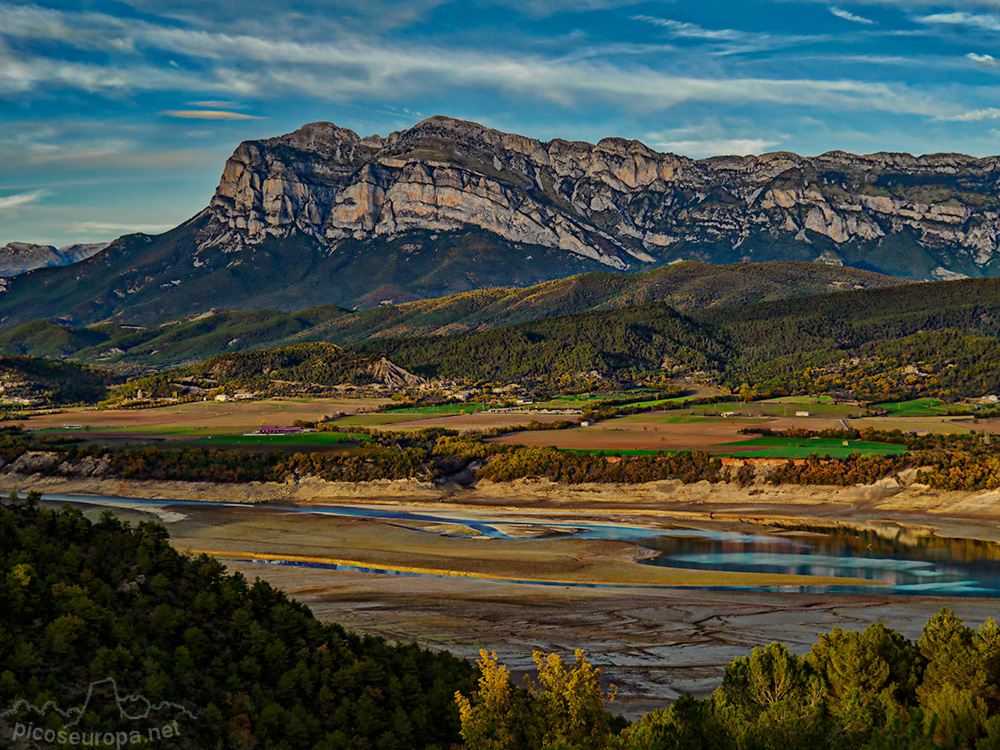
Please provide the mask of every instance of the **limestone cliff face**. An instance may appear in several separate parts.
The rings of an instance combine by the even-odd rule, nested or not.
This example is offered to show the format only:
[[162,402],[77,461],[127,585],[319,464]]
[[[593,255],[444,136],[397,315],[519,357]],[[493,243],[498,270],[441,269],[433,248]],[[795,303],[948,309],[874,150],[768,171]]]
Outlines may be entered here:
[[593,144],[556,140],[546,143],[443,117],[433,117],[406,131],[364,138],[329,123],[313,123],[283,137],[241,144],[229,160],[210,206],[211,221],[198,237],[199,247],[236,251],[251,247],[269,236],[307,235],[334,249],[343,239],[395,238],[413,230],[446,231],[477,227],[514,242],[556,248],[620,269],[637,269],[686,257],[711,261],[799,259],[864,266],[921,279],[1000,274],[1000,159],[943,154],[920,157],[885,153],[860,156],[836,151],[810,158],[788,153],[695,160],[657,152],[638,142],[612,138]]

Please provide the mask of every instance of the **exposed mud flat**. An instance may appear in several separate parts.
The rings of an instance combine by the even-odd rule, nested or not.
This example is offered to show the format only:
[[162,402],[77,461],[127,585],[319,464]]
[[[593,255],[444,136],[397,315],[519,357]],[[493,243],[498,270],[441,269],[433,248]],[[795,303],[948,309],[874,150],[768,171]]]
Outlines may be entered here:
[[619,698],[610,708],[633,719],[650,709],[661,708],[686,691],[702,697],[718,686],[728,662],[772,641],[786,643],[794,653],[805,654],[821,633],[838,626],[852,631],[881,620],[910,638],[917,639],[926,620],[944,605],[953,609],[971,625],[978,626],[988,617],[1000,615],[1000,605],[994,600],[694,591],[556,588],[464,579],[444,582],[438,580],[289,568],[249,563],[230,563],[230,569],[266,579],[307,604],[320,619],[338,622],[353,631],[380,635],[394,641],[413,642],[474,660],[482,649],[496,651],[518,676],[532,669],[531,650],[557,651],[571,658],[573,650],[583,648],[591,661],[604,670],[602,682],[618,686]]

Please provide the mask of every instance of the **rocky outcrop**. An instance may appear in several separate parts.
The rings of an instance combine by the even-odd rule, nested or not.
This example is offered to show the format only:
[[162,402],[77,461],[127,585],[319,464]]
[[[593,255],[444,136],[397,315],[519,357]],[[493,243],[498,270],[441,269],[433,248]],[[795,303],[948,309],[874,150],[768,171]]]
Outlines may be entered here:
[[391,387],[397,389],[417,386],[425,382],[423,378],[413,374],[395,364],[385,357],[381,357],[378,361],[372,364],[369,369],[370,373],[375,381]]
[[919,278],[1000,273],[1000,211],[996,203],[999,159],[946,154],[923,156],[883,153],[860,156],[837,151],[810,158],[787,153],[695,160],[654,151],[638,141],[609,138],[594,144],[556,140],[547,143],[444,117],[432,117],[405,131],[365,138],[329,123],[313,123],[282,137],[241,144],[229,160],[209,209],[212,220],[199,236],[199,247],[238,251],[270,238],[301,233],[333,249],[345,239],[395,238],[413,230],[445,231],[476,227],[512,242],[556,248],[620,269],[636,269],[688,257],[711,261],[794,259],[863,266]]
[[18,242],[12,242],[0,247],[0,279],[20,275],[35,269],[44,267],[69,265],[93,256],[108,246],[108,243],[86,244],[76,244],[58,248],[52,246]]

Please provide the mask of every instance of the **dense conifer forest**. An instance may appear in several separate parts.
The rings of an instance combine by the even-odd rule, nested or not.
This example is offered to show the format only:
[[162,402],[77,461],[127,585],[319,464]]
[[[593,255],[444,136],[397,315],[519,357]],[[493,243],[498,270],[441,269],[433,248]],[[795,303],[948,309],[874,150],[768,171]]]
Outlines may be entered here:
[[[114,695],[91,701],[73,731],[147,731],[158,723],[178,721],[179,737],[164,746],[196,748],[284,748],[305,750],[447,748],[460,739],[454,692],[472,687],[473,667],[445,653],[434,654],[413,646],[391,646],[379,638],[357,636],[316,620],[308,609],[262,581],[250,582],[209,557],[187,558],[171,548],[165,528],[148,522],[133,528],[107,513],[93,524],[76,511],[42,509],[31,496],[25,500],[6,500],[0,511],[0,714],[21,699],[41,708],[49,700],[65,711],[84,702],[89,684],[114,679],[120,695],[137,693],[155,705],[166,702],[173,705],[150,714],[149,721],[122,721]],[[59,731],[67,723],[51,710],[43,716],[21,710],[3,720],[11,733],[19,721]]]

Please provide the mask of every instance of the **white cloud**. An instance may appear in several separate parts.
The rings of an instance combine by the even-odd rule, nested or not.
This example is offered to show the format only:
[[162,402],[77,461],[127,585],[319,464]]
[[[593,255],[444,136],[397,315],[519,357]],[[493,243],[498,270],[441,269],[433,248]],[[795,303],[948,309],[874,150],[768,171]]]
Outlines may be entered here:
[[[916,7],[931,7],[938,8],[945,5],[955,8],[963,7],[972,9],[995,8],[1000,8],[1000,0],[851,0],[851,4],[865,6],[899,8],[905,11],[911,10]],[[798,3],[803,1],[818,4],[828,5],[830,0],[774,0],[778,2],[791,2]]]
[[695,24],[645,15],[631,16],[632,20],[665,28],[673,35],[679,37],[714,40],[734,41],[745,38],[745,33],[730,29],[714,30],[705,28]]
[[949,13],[940,13],[919,17],[915,19],[920,23],[928,25],[942,25],[965,26],[991,31],[1000,31],[1000,18],[990,14],[976,14],[965,12],[953,12]]
[[967,53],[966,58],[978,64],[989,67],[996,66],[999,62],[991,55],[987,54]]
[[42,189],[33,191],[0,197],[0,210],[6,210],[15,208],[24,205],[35,202],[49,194],[47,190]]
[[[198,60],[199,64],[177,68],[149,66],[139,58],[122,58],[107,66],[37,57],[22,57],[0,45],[0,94],[19,95],[32,91],[65,88],[110,94],[157,90],[214,92],[251,98],[285,96],[292,92],[330,101],[350,102],[358,97],[409,96],[450,88],[490,89],[532,99],[570,104],[598,98],[628,109],[662,110],[683,102],[749,102],[937,116],[949,108],[932,97],[902,83],[885,84],[850,80],[775,79],[760,77],[723,77],[680,75],[641,65],[615,65],[604,62],[471,48],[450,48],[347,36],[327,42],[305,42],[196,30],[102,15],[0,6],[0,33],[39,38],[62,38],[69,45],[103,44],[110,33],[135,40],[136,47]],[[746,34],[729,29],[713,30],[673,20],[635,17],[656,24],[679,36],[732,42]],[[777,37],[773,43],[792,43]]]
[[722,155],[747,155],[763,153],[780,144],[782,141],[763,139],[707,139],[705,140],[682,140],[653,142],[648,144],[652,147],[663,151],[681,154],[693,157],[704,157]]
[[1000,119],[1000,108],[995,108],[994,107],[975,110],[952,116],[938,118],[946,121],[959,122],[978,122],[986,120],[993,120]]
[[193,101],[186,103],[190,106],[214,109],[243,109],[246,105],[237,102],[221,100],[208,100],[206,101]]
[[862,24],[870,25],[875,24],[873,20],[854,14],[848,11],[835,6],[832,6],[827,9],[835,16],[845,20]]
[[166,110],[160,113],[171,118],[191,119],[214,120],[246,120],[265,119],[258,116],[250,115],[242,113],[218,110]]

